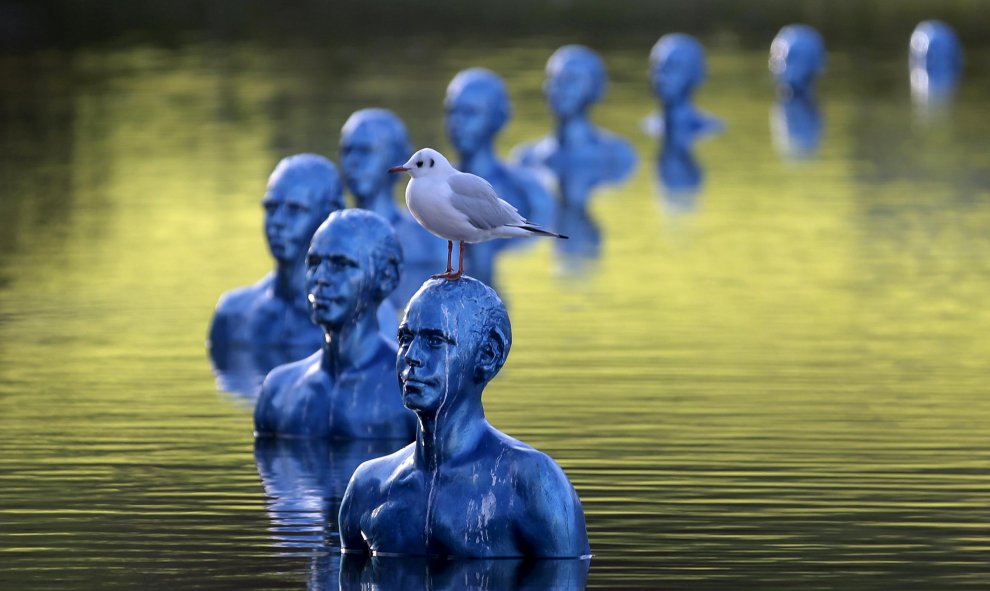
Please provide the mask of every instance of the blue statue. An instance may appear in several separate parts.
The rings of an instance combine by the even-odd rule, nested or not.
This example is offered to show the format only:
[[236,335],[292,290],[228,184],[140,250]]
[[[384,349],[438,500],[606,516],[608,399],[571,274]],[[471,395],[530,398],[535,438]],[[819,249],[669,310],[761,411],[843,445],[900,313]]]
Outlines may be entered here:
[[221,388],[254,395],[262,377],[275,366],[302,358],[320,347],[323,341],[323,331],[312,322],[306,296],[304,277],[306,251],[315,230],[331,212],[344,207],[341,183],[335,166],[327,159],[314,154],[299,154],[281,159],[269,178],[267,191],[262,202],[265,210],[264,228],[270,252],[275,260],[275,270],[254,284],[227,292],[219,299],[209,332],[208,347]]
[[772,42],[770,51],[769,68],[781,94],[814,96],[815,81],[824,69],[826,62],[826,54],[824,42],[820,34],[811,26],[800,24],[792,24],[782,28]]
[[823,123],[815,92],[815,81],[824,69],[826,62],[826,52],[823,38],[813,27],[801,24],[792,24],[782,28],[771,44],[769,66],[778,88],[777,98],[771,114],[771,132],[777,150],[785,156],[796,159],[805,158],[815,154],[821,142]]
[[820,146],[823,127],[823,118],[815,94],[801,94],[779,93],[771,113],[771,135],[777,150],[784,156],[794,159],[807,158],[816,154]]
[[280,436],[343,439],[403,438],[411,440],[415,431],[415,416],[403,408],[394,372],[395,344],[379,331],[377,308],[399,283],[403,254],[395,232],[384,218],[366,210],[353,209],[334,212],[317,231],[307,254],[305,283],[314,322],[321,326],[326,336],[322,347],[307,358],[275,368],[265,379],[254,411],[255,429],[259,436]]
[[341,558],[339,591],[357,591],[371,589],[386,591],[458,591],[468,588],[474,591],[513,591],[532,590],[585,591],[590,560],[572,559],[460,559],[420,557],[372,556],[361,554],[344,554]]
[[404,210],[397,207],[394,195],[395,175],[387,173],[389,168],[406,161],[412,151],[405,124],[390,110],[374,108],[356,111],[347,119],[341,131],[340,150],[341,167],[346,184],[356,201],[356,207],[373,211],[390,222],[399,237],[405,259],[402,280],[389,299],[398,308],[404,308],[408,300],[419,287],[445,260],[445,243],[425,230]]
[[723,130],[723,125],[720,120],[696,108],[692,102],[694,94],[706,78],[707,66],[703,46],[692,36],[680,32],[663,35],[655,44],[650,52],[650,80],[652,89],[662,105],[662,115],[653,115],[648,121],[648,130],[662,138],[657,160],[657,175],[666,203],[675,210],[685,210],[693,208],[695,197],[702,184],[703,173],[694,153],[694,143],[702,137]]
[[661,147],[657,160],[657,177],[660,183],[663,200],[672,211],[681,212],[694,209],[698,193],[703,181],[703,171],[694,153],[695,136],[688,134],[667,133],[663,135]]
[[650,55],[650,78],[652,89],[662,104],[663,110],[662,118],[657,117],[651,121],[648,127],[658,135],[677,135],[683,138],[698,136],[722,130],[723,125],[720,120],[696,108],[692,103],[693,94],[706,78],[707,68],[703,46],[692,36],[681,33],[671,33],[661,37],[652,48]]
[[928,20],[918,24],[911,36],[909,58],[912,93],[916,104],[938,106],[951,100],[963,70],[963,53],[960,41],[953,28],[940,20]]
[[595,187],[624,180],[635,167],[636,157],[631,144],[626,140],[595,126],[589,119],[589,110],[604,97],[607,84],[607,77],[603,61],[593,50],[579,45],[567,45],[558,49],[547,62],[544,93],[556,120],[556,132],[537,141],[520,145],[513,152],[512,158],[523,166],[549,170],[558,183],[560,196],[567,207],[585,208]]
[[495,291],[478,281],[465,276],[459,280],[429,280],[411,300],[399,330],[397,369],[402,386],[402,403],[419,417],[415,442],[394,454],[362,464],[353,476],[344,495],[340,515],[341,546],[344,552],[423,556],[569,558],[590,556],[582,506],[566,475],[550,457],[496,430],[485,418],[481,397],[486,384],[498,373],[507,358],[512,341],[508,313]]
[[[483,68],[471,68],[458,73],[448,85],[445,100],[445,125],[448,138],[460,157],[459,170],[482,177],[492,185],[500,197],[515,207],[525,219],[544,226],[550,220],[553,208],[553,198],[531,173],[521,168],[508,166],[497,157],[494,147],[495,138],[509,120],[511,108],[508,92],[502,78],[493,72]],[[467,251],[468,265],[473,275],[487,284],[492,285],[494,255],[497,251],[512,243],[505,241],[493,241],[474,245]]]

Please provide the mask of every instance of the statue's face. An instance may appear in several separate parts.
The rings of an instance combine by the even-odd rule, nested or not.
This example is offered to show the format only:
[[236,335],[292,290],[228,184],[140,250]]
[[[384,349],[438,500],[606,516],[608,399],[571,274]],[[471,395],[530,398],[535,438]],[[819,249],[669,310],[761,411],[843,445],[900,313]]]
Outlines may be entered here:
[[366,237],[349,229],[338,229],[333,224],[323,227],[314,237],[307,255],[306,268],[306,285],[313,321],[328,330],[338,330],[347,323],[361,314],[368,313],[377,303],[372,300],[370,288],[374,280]]
[[792,41],[783,41],[775,40],[771,47],[771,57],[770,66],[777,83],[798,90],[802,90],[811,86],[817,76],[822,57],[814,45],[799,38]]
[[692,55],[690,51],[685,49],[675,48],[655,64],[651,71],[651,82],[655,92],[665,104],[677,103],[688,99],[701,76],[701,68]]
[[351,193],[360,198],[374,195],[390,181],[387,169],[402,162],[387,162],[390,153],[394,153],[383,133],[376,133],[374,125],[362,124],[341,138],[340,149],[341,164],[346,184]]
[[468,84],[458,92],[448,94],[445,100],[445,124],[448,138],[460,154],[472,154],[488,143],[495,132],[494,99],[482,84]]
[[544,85],[544,92],[551,109],[558,118],[569,118],[580,114],[589,102],[593,92],[594,81],[588,71],[575,61],[568,61],[549,73]]
[[399,349],[397,359],[397,370],[402,388],[403,404],[412,411],[437,413],[450,396],[454,396],[470,383],[476,370],[478,345],[476,336],[469,328],[480,320],[461,302],[446,299],[443,294],[427,290],[414,297],[399,328]]
[[316,190],[297,176],[284,174],[270,182],[262,203],[265,210],[265,232],[271,254],[277,260],[284,263],[289,263],[303,256],[314,232],[322,222],[327,212],[317,203],[318,195]]

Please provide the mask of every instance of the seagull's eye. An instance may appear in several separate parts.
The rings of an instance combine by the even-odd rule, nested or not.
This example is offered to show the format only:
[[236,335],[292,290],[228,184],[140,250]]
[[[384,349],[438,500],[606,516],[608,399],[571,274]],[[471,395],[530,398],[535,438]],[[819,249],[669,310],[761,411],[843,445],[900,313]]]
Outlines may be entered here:
[[423,165],[423,161],[417,161],[417,167],[421,168]]
[[433,159],[431,159],[430,162],[430,167],[434,167],[435,163]]

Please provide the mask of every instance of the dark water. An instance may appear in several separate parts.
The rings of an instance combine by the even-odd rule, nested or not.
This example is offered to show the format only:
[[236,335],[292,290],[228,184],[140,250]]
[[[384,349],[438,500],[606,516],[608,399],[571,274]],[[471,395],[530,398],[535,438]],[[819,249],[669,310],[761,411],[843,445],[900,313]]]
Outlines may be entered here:
[[[785,161],[772,148],[766,52],[715,43],[700,105],[725,119],[727,131],[697,146],[705,186],[695,199],[665,200],[655,182],[656,142],[640,133],[641,120],[654,109],[645,78],[648,43],[605,51],[613,83],[595,121],[632,139],[642,160],[632,180],[595,197],[591,214],[602,238],[597,259],[564,258],[549,243],[511,251],[501,260],[496,283],[509,305],[516,340],[508,364],[485,394],[489,419],[502,430],[552,454],[568,473],[584,502],[593,552],[589,588],[759,589],[986,588],[990,575],[990,336],[990,117],[990,53],[973,49],[963,86],[951,111],[924,115],[911,106],[903,50],[867,55],[834,52],[820,92],[825,131],[815,159]],[[484,64],[506,75],[516,113],[498,145],[503,150],[544,133],[548,122],[541,99],[542,65],[557,42],[537,39],[518,44],[477,42],[447,46],[430,40],[325,49],[299,44],[280,49],[222,42],[38,52],[0,58],[0,573],[2,588],[335,588],[339,566],[333,519],[349,466],[374,449],[254,448],[249,402],[216,392],[202,341],[219,293],[259,278],[269,267],[258,206],[270,168],[284,154],[310,150],[335,156],[339,127],[351,111],[368,105],[390,107],[407,120],[416,144],[444,148],[441,101],[447,81],[461,68]],[[445,578],[411,578],[402,585],[441,585]]]

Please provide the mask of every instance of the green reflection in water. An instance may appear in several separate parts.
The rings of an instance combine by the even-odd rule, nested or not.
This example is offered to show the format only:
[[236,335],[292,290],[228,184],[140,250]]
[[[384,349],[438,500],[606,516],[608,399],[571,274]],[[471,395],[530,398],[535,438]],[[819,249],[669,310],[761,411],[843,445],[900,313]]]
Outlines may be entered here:
[[[642,159],[634,179],[595,198],[592,212],[604,235],[602,257],[582,275],[569,274],[547,242],[504,256],[497,284],[509,303],[516,339],[508,366],[485,395],[490,418],[499,427],[553,454],[569,473],[585,504],[595,558],[590,581],[595,588],[713,586],[869,587],[893,581],[980,587],[990,561],[990,401],[985,383],[990,315],[982,304],[990,286],[988,77],[980,71],[968,78],[952,114],[928,123],[911,111],[902,54],[867,61],[836,53],[822,87],[825,139],[816,160],[782,162],[772,150],[768,121],[771,96],[763,51],[712,50],[710,79],[698,98],[702,107],[725,118],[728,132],[697,147],[707,178],[694,210],[677,212],[659,197],[654,176],[655,145],[638,131],[641,119],[655,108],[646,88],[646,47],[607,51],[613,85],[595,120],[633,140]],[[149,580],[180,586],[299,587],[310,561],[277,556],[252,451],[249,405],[215,392],[202,344],[213,305],[222,291],[254,280],[269,269],[258,205],[269,170],[284,153],[314,150],[335,157],[339,125],[352,110],[370,105],[392,108],[407,120],[416,144],[443,147],[441,101],[447,81],[461,68],[481,64],[504,73],[517,105],[499,146],[503,149],[544,133],[549,122],[538,90],[551,41],[510,47],[420,45],[330,50],[198,45],[172,51],[143,48],[3,58],[1,168],[5,188],[0,223],[0,544],[3,586],[122,587]]]

